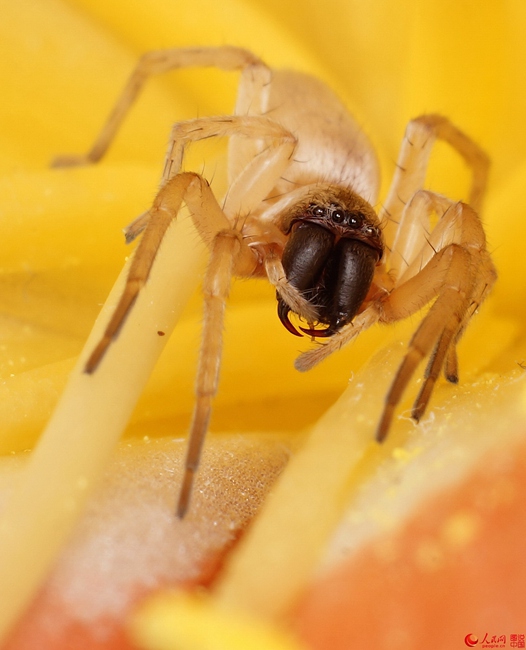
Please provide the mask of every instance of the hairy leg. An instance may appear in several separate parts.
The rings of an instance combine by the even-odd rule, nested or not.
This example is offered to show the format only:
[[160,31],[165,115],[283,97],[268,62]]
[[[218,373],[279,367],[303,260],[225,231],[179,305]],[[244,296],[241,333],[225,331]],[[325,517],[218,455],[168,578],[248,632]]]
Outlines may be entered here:
[[217,392],[222,352],[222,339],[225,305],[228,297],[235,260],[241,249],[242,241],[240,233],[234,230],[225,230],[216,234],[212,243],[209,262],[203,283],[204,305],[204,319],[196,382],[196,399],[189,437],[183,480],[177,506],[177,517],[183,518],[188,509],[195,475],[198,468],[203,444],[207,431],[212,408],[212,401]]
[[248,113],[247,105],[257,114],[261,114],[265,111],[268,100],[268,85],[272,74],[263,62],[247,50],[229,46],[204,48],[182,48],[152,51],[143,55],[128,80],[122,92],[110,113],[105,124],[89,151],[83,155],[65,155],[57,157],[51,165],[57,167],[87,164],[98,162],[105,154],[133,104],[150,76],[181,68],[192,67],[215,67],[226,70],[242,70],[238,103],[239,110]]
[[[133,258],[123,293],[101,339],[87,361],[85,371],[90,374],[95,371],[111,343],[117,335],[133,305],[139,292],[146,282],[151,270],[158,250],[166,232],[171,223],[177,216],[183,201],[194,211],[194,222],[205,242],[210,244],[218,231],[230,227],[230,223],[221,210],[206,180],[194,173],[183,173],[176,176],[159,191],[151,209],[148,224]],[[245,256],[252,256],[251,252],[245,246]]]
[[427,256],[417,256],[402,277],[401,282],[383,302],[382,322],[392,322],[408,316],[436,297],[433,305],[410,342],[408,351],[398,371],[386,399],[386,404],[377,432],[377,439],[382,440],[387,433],[395,408],[419,362],[430,354],[430,359],[425,374],[425,380],[413,407],[412,416],[417,422],[424,413],[440,371],[444,369],[446,378],[452,382],[458,381],[458,365],[456,351],[456,344],[473,315],[490,290],[496,278],[496,273],[485,245],[485,236],[478,216],[469,205],[453,202],[428,192],[431,206],[443,216],[429,239],[429,245],[434,254],[424,267],[417,271],[418,265],[425,262]]
[[446,118],[438,115],[425,115],[411,121],[407,126],[397,161],[397,165],[390,190],[379,215],[384,225],[384,234],[387,246],[391,248],[398,230],[404,208],[418,190],[423,188],[431,152],[437,138],[447,142],[461,155],[472,170],[472,182],[469,194],[469,202],[476,211],[480,210],[486,186],[489,167],[489,158],[477,145]]
[[[241,220],[255,209],[270,191],[279,177],[288,166],[296,144],[296,139],[285,129],[275,122],[267,118],[254,116],[234,116],[200,118],[175,124],[171,133],[161,183],[161,188],[181,171],[186,148],[191,144],[201,140],[215,137],[242,138],[246,140],[263,141],[267,144],[266,148],[254,158],[231,184],[224,202],[225,213]],[[149,210],[134,220],[125,230],[126,242],[130,243],[145,229],[149,219]]]

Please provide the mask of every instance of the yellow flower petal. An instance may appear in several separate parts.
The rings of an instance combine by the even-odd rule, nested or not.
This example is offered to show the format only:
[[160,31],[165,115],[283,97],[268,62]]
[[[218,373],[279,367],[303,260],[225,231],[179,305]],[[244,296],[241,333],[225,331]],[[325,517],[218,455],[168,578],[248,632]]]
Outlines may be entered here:
[[150,650],[249,650],[300,650],[304,647],[290,636],[266,625],[257,619],[217,609],[213,604],[203,598],[184,594],[169,594],[155,599],[146,605],[134,620],[133,629],[134,637],[141,646]]

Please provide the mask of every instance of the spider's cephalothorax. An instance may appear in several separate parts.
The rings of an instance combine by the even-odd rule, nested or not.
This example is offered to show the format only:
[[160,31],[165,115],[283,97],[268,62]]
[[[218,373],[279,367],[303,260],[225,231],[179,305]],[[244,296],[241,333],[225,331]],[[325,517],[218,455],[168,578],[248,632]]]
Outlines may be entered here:
[[[317,323],[328,325],[325,329],[306,328],[300,327],[301,331],[313,337],[330,337],[353,319],[364,302],[372,283],[376,267],[383,255],[384,245],[376,214],[368,203],[350,190],[336,189],[310,198],[309,202],[298,205],[284,219],[285,232],[289,237],[283,253],[282,262],[287,279],[317,310]],[[297,336],[302,336],[289,320],[290,307],[277,292],[278,314],[281,321],[288,331]]]

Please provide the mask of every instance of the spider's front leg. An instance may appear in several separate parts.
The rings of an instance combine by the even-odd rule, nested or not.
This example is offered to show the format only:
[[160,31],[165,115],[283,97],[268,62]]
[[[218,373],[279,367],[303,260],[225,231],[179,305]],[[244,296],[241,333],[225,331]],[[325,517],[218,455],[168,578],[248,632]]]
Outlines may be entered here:
[[[197,174],[190,172],[185,172],[176,176],[160,190],[149,212],[148,224],[133,257],[123,293],[101,339],[86,362],[85,372],[90,374],[95,371],[108,349],[112,341],[116,337],[126,318],[132,308],[139,293],[149,277],[156,255],[168,228],[177,215],[184,200],[188,206],[200,212],[206,205],[208,231],[208,241],[212,234],[222,229],[229,228],[230,224],[217,202],[206,180]],[[207,238],[203,237],[206,243]]]
[[219,381],[219,375],[222,353],[225,304],[229,294],[233,272],[243,253],[251,255],[239,231],[230,228],[217,233],[212,242],[208,267],[203,281],[204,313],[202,336],[195,387],[196,400],[191,424],[183,478],[178,500],[176,513],[179,518],[183,518],[189,506],[195,475],[199,465],[202,447],[205,439],[212,409],[212,402],[217,392]]
[[217,391],[222,344],[223,316],[233,271],[248,274],[257,264],[256,256],[244,241],[240,232],[233,228],[218,204],[206,180],[191,171],[173,177],[159,192],[150,211],[149,221],[131,264],[124,291],[101,339],[86,362],[85,371],[90,374],[95,371],[133,306],[139,292],[147,281],[159,247],[169,226],[178,213],[183,202],[189,207],[194,223],[202,238],[209,246],[211,252],[207,271],[204,279],[203,290],[205,302],[202,341],[196,383],[196,400],[190,434],[184,477],[177,509],[178,516],[183,517],[188,507],[194,476],[199,463],[200,454],[210,415],[212,400]]
[[[103,337],[88,360],[86,371],[90,373],[94,371],[125,320],[149,274],[159,247],[168,227],[179,211],[183,200],[189,207],[202,240],[209,246],[217,232],[231,228],[231,224],[218,204],[206,180],[196,174],[188,172],[177,173],[181,167],[186,147],[192,143],[206,138],[239,136],[248,140],[259,139],[267,141],[268,147],[248,165],[231,184],[224,207],[227,212],[242,217],[249,214],[266,196],[279,176],[288,165],[296,143],[295,138],[285,129],[271,120],[257,116],[233,116],[197,119],[174,126],[169,146],[161,188],[151,208],[126,228],[126,238],[129,243],[144,231],[131,266],[124,291]],[[241,274],[249,275],[254,265],[253,255],[246,245],[243,250],[247,264],[247,269],[238,261]]]
[[[415,333],[386,398],[383,413],[376,433],[377,441],[382,441],[388,433],[394,412],[408,383],[420,362],[426,357],[430,356],[423,383],[412,409],[412,418],[418,421],[424,413],[441,370],[445,368],[446,379],[453,382],[458,381],[455,347],[469,321],[490,290],[496,278],[496,272],[486,247],[485,235],[479,217],[471,207],[462,203],[454,203],[437,194],[420,192],[428,199],[428,209],[435,211],[442,217],[426,244],[434,253],[429,261],[418,272],[410,265],[404,277],[391,293],[382,300],[380,321],[388,323],[410,316],[436,297],[435,301]],[[416,201],[409,204],[409,208],[420,204]]]
[[[486,248],[484,231],[476,211],[480,210],[487,182],[489,159],[481,148],[447,119],[438,115],[424,115],[410,122],[407,127],[390,191],[381,212],[387,246],[391,249],[388,261],[388,269],[396,287],[383,302],[380,321],[389,322],[406,317],[437,297],[435,302],[411,341],[408,352],[387,395],[385,408],[377,431],[377,440],[383,440],[387,434],[394,411],[408,382],[420,360],[431,353],[423,385],[412,411],[412,417],[418,421],[425,411],[438,375],[443,367],[448,381],[458,382],[456,344],[471,317],[488,293],[496,278],[495,270]],[[450,201],[435,193],[422,191],[432,149],[437,139],[445,141],[461,155],[473,172],[469,196],[470,206]],[[440,219],[435,229],[431,229],[431,215],[434,211]]]

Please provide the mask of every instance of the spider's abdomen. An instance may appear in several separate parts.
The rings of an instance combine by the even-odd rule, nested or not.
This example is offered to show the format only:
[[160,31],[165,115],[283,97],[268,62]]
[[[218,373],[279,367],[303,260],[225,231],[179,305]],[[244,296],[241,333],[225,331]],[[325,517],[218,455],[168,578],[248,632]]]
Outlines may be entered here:
[[[303,332],[316,337],[330,337],[353,319],[360,309],[372,283],[376,267],[383,254],[383,243],[374,212],[365,202],[355,201],[350,210],[335,201],[323,204],[312,201],[290,217],[287,226],[289,237],[282,256],[282,263],[288,282],[301,292],[303,296],[316,307],[318,316],[317,323],[328,326],[324,329],[314,329],[313,324],[308,328],[300,328]],[[291,310],[278,294],[278,314],[285,327],[293,334],[300,335],[287,317]],[[350,192],[353,199],[358,197]]]

